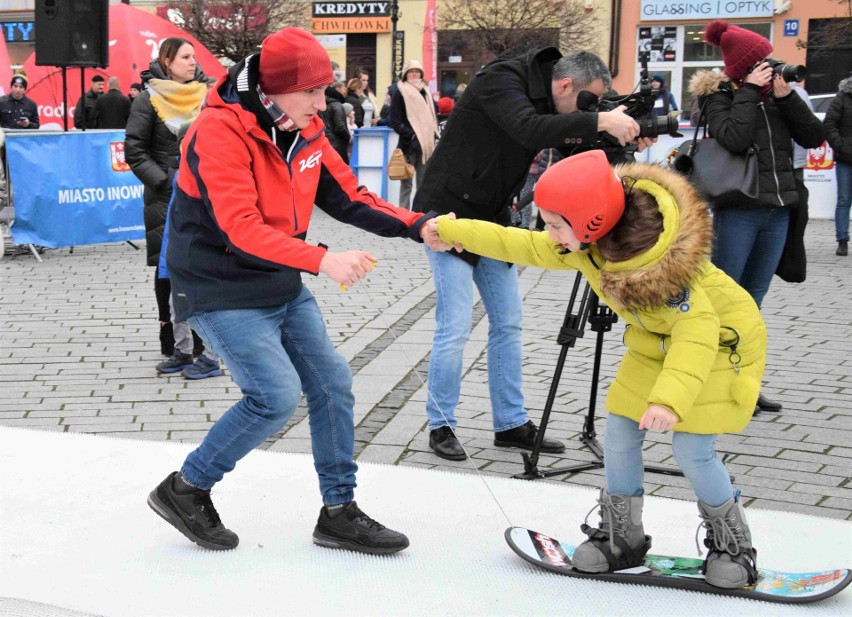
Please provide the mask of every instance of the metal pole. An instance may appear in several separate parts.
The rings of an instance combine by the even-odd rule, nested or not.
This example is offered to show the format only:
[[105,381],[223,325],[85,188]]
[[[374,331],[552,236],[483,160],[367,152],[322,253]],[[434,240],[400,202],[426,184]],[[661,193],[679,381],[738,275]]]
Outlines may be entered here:
[[397,38],[397,24],[399,17],[399,7],[398,0],[391,0],[391,20],[392,26],[391,37],[392,47],[391,51],[392,59],[392,74],[390,83],[392,84],[396,82],[398,69],[397,64],[397,47],[398,43]]

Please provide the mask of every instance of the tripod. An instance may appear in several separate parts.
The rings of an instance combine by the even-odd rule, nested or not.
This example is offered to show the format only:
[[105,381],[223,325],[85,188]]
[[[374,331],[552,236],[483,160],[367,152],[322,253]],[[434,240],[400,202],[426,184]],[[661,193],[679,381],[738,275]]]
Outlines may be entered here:
[[[577,297],[583,276],[578,272],[575,278],[564,321],[556,341],[561,347],[542,417],[539,431],[531,454],[523,453],[524,472],[513,476],[514,478],[531,480],[594,469],[604,468],[604,453],[598,441],[595,426],[595,412],[604,334],[612,330],[613,324],[617,322],[617,316],[609,307],[600,304],[598,297],[591,291],[588,281],[585,285],[576,315],[571,312]],[[588,411],[580,439],[597,460],[556,469],[540,470],[537,466],[540,451],[552,408],[557,392],[568,350],[575,345],[577,338],[583,337],[587,320],[592,331],[597,332]],[[645,465],[645,471],[675,476],[683,476],[682,472],[675,468]]]

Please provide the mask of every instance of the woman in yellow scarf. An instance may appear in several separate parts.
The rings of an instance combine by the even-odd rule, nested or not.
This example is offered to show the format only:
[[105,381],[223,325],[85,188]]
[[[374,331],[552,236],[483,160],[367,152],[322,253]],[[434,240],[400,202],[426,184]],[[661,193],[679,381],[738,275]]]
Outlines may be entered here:
[[[172,182],[177,169],[179,150],[177,132],[182,124],[192,121],[199,113],[207,91],[207,79],[196,61],[193,45],[185,39],[174,37],[163,40],[157,57],[141,75],[144,90],[134,100],[126,129],[125,157],[133,172],[144,185],[143,196],[147,251],[147,264],[156,268],[159,262],[168,205],[172,192]],[[170,311],[171,286],[168,278],[160,278],[155,271],[155,291],[159,313],[161,352],[171,357],[156,367],[159,372],[170,373],[185,370],[184,376],[196,378],[221,374],[218,359],[213,356],[202,355],[197,362],[198,367],[193,367],[193,338],[191,329],[185,323],[173,324]]]

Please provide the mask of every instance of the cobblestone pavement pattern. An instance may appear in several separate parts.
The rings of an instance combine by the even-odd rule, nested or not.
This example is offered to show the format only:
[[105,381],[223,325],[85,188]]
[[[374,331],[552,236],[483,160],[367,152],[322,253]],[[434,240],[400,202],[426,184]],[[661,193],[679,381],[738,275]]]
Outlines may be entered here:
[[[240,396],[229,376],[193,381],[157,374],[153,366],[161,360],[151,269],[145,266],[144,253],[125,243],[46,251],[42,265],[26,254],[0,260],[2,331],[0,342],[0,421],[2,425],[153,440],[200,441],[214,421]],[[833,222],[812,220],[806,237],[810,262],[807,283],[793,286],[775,278],[763,309],[770,333],[765,393],[784,404],[784,412],[757,416],[742,434],[721,436],[717,443],[749,506],[852,520],[852,306],[852,260],[834,256]],[[422,246],[403,240],[385,240],[340,224],[317,211],[308,241],[328,243],[334,250],[367,249],[379,259],[366,281],[343,293],[328,278],[303,276],[325,312],[331,338],[353,367],[356,396],[357,456],[362,461],[474,472],[470,461],[450,462],[437,458],[429,449],[424,406],[426,377],[434,323],[434,289]],[[540,418],[559,352],[556,336],[565,315],[573,274],[526,268],[519,274],[524,300],[524,390],[532,418]],[[523,471],[520,452],[494,448],[485,361],[487,320],[478,302],[470,344],[466,349],[458,434],[477,468],[486,474],[509,476]],[[541,457],[540,469],[592,460],[578,438],[587,409],[595,337],[588,332],[569,353],[547,434],[566,441],[565,455]],[[265,449],[290,452],[311,452],[306,415],[303,405],[284,429],[261,446]],[[648,473],[645,490],[650,494],[691,500],[694,496],[683,478]],[[605,336],[599,409],[621,353],[622,323]],[[669,434],[648,433],[645,462],[673,464]],[[600,486],[602,470],[553,477],[548,481]]]

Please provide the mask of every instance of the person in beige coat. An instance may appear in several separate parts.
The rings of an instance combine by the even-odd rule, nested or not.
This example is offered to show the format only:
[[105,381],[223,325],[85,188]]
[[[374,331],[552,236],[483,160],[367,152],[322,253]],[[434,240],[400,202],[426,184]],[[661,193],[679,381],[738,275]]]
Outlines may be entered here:
[[407,162],[415,167],[415,180],[401,180],[399,206],[409,208],[414,181],[419,189],[425,166],[434,150],[438,134],[437,106],[424,79],[423,66],[416,60],[409,60],[403,67],[402,77],[397,89],[392,96],[389,114],[388,123],[400,136],[398,146],[405,155]]

